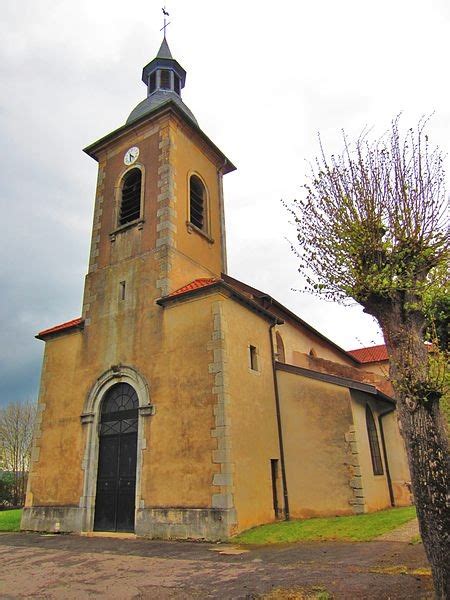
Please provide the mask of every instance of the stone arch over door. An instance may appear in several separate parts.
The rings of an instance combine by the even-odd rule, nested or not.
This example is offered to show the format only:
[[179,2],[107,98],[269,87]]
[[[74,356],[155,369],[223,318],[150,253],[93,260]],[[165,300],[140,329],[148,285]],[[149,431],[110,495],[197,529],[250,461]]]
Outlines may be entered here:
[[136,477],[135,508],[139,509],[141,502],[141,481],[142,455],[146,447],[145,424],[146,418],[154,413],[154,408],[150,402],[150,396],[149,387],[144,377],[135,369],[129,366],[118,365],[113,367],[101,375],[93,385],[86,399],[81,419],[81,423],[86,430],[85,437],[85,450],[81,467],[84,473],[83,482],[83,494],[80,499],[80,507],[83,511],[82,526],[82,531],[92,531],[94,527],[94,520],[97,480],[99,449],[99,426],[102,400],[109,389],[117,383],[127,383],[135,390],[138,398],[138,423]]

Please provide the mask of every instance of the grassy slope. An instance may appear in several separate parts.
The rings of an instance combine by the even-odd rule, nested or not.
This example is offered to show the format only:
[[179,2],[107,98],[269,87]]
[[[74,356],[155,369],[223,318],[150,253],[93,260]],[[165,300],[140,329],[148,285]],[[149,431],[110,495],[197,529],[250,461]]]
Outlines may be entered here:
[[410,507],[392,509],[363,515],[286,521],[263,525],[244,532],[233,538],[235,542],[246,544],[261,544],[284,543],[300,541],[335,540],[368,541],[407,522],[415,517],[415,507]]
[[8,510],[0,511],[0,531],[19,531],[20,527],[20,522],[22,513],[22,509],[14,509],[12,510]]

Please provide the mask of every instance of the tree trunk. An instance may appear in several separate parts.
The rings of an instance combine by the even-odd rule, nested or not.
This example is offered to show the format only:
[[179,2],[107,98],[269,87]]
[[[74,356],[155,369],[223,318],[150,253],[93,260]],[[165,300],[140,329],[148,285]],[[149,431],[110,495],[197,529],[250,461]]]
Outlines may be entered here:
[[[439,393],[431,391],[428,373],[428,352],[423,339],[424,318],[414,313],[405,314],[404,306],[390,307],[389,314],[376,315],[383,332],[388,351],[390,363],[390,376],[396,394],[398,415],[407,451],[412,487],[423,544],[431,566],[436,597],[441,600],[450,598],[449,563],[449,551],[450,511],[447,499],[450,479],[449,449],[447,437],[442,416],[439,409]],[[419,390],[428,390],[427,396],[422,395]]]
[[450,597],[449,564],[449,537],[450,517],[447,503],[448,477],[448,449],[446,449],[446,436],[442,434],[442,420],[437,401],[429,401],[426,405],[419,403],[413,412],[403,399],[398,404],[398,410],[408,455],[412,486],[417,512],[421,536],[427,556],[432,568],[434,584],[437,598],[445,599]]

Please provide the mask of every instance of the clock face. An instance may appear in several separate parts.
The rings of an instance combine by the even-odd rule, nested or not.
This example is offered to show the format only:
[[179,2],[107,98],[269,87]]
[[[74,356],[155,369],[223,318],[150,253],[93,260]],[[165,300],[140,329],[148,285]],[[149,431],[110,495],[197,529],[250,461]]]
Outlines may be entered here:
[[132,147],[125,153],[124,158],[124,164],[126,165],[130,165],[134,163],[137,159],[139,155],[139,148],[137,147]]

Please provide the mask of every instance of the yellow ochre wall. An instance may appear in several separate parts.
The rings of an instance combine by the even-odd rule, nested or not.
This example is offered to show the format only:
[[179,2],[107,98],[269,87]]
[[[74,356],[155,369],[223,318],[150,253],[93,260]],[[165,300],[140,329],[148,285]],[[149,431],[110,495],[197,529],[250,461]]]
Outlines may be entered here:
[[[177,217],[176,221],[177,233],[177,250],[183,257],[182,266],[185,270],[187,262],[193,261],[209,271],[209,276],[213,275],[219,277],[225,266],[222,261],[221,250],[221,227],[219,201],[219,179],[218,170],[221,166],[211,161],[211,157],[206,154],[183,126],[179,125],[175,130],[175,148],[174,152],[175,180],[177,200]],[[207,201],[208,206],[207,215],[209,224],[207,237],[187,226],[189,218],[189,180],[192,173],[200,176],[206,187],[208,196]]]
[[301,366],[306,366],[307,357],[301,356],[304,354],[308,355],[312,347],[319,358],[335,361],[350,366],[354,366],[354,362],[342,352],[341,352],[304,327],[292,324],[288,319],[284,324],[277,327],[277,329],[281,336],[285,347],[286,359],[286,363]]
[[396,506],[405,506],[411,504],[410,480],[411,479],[409,470],[405,445],[404,441],[399,429],[398,418],[395,411],[383,417],[383,426],[392,485],[395,503]]
[[[147,448],[143,452],[141,497],[146,506],[161,506],[206,507],[211,505],[212,479],[217,469],[212,463],[211,456],[216,442],[210,437],[213,421],[211,376],[208,372],[209,352],[207,345],[211,337],[212,319],[208,304],[210,300],[206,298],[194,303],[187,302],[166,310],[156,305],[154,311],[160,313],[160,335],[156,337],[145,323],[141,324],[140,339],[129,345],[125,339],[111,334],[107,339],[114,338],[107,360],[105,349],[101,343],[103,323],[89,326],[83,333],[70,334],[50,340],[47,345],[41,402],[46,403],[42,416],[39,459],[33,466],[31,492],[34,505],[78,505],[82,491],[82,475],[81,466],[85,441],[80,418],[87,395],[99,375],[115,364],[130,365],[137,369],[149,383],[151,400],[156,408],[156,414],[148,419],[146,425]],[[109,327],[117,333],[118,323],[110,322]],[[139,328],[130,323],[130,335]],[[85,348],[80,354],[83,339]]]
[[349,389],[307,378],[294,374],[278,371],[277,375],[280,394],[281,413],[290,511],[292,517],[306,517],[335,514],[350,514],[352,510],[350,502],[352,495],[349,485],[350,474],[348,465],[349,454],[345,436],[353,424],[351,411]]
[[389,363],[386,359],[386,361],[382,361],[370,363],[364,363],[358,367],[362,370],[371,372],[385,378],[389,378]]
[[[231,445],[234,468],[234,498],[239,530],[248,528],[259,523],[268,522],[275,519],[273,503],[270,459],[279,459],[279,452],[269,329],[270,323],[253,312],[232,300],[228,300],[225,305],[225,315],[229,339],[228,352],[229,385],[230,397]],[[258,371],[250,369],[249,345],[256,347],[257,353]],[[283,499],[281,494],[278,499],[281,508]]]
[[33,450],[31,472],[29,479],[29,486],[25,506],[35,505],[44,506],[57,504],[78,506],[82,485],[81,459],[84,448],[84,438],[81,430],[80,417],[82,406],[77,399],[87,388],[87,382],[80,381],[76,369],[79,359],[79,354],[82,343],[82,333],[74,333],[49,340],[45,349],[38,411],[42,421],[38,427],[37,445]]
[[[379,427],[378,416],[391,407],[388,403],[381,402],[373,400],[365,394],[356,390],[352,390],[351,394],[352,398],[352,409],[355,426],[357,446],[358,447],[365,501],[366,501],[366,510],[371,511],[389,507],[390,503],[389,491],[386,473],[386,466],[384,458],[380,428]],[[381,457],[383,464],[383,475],[374,475],[367,430],[366,417],[366,404],[369,404],[372,411],[377,431]]]

